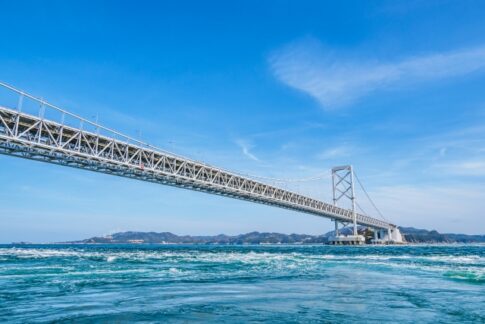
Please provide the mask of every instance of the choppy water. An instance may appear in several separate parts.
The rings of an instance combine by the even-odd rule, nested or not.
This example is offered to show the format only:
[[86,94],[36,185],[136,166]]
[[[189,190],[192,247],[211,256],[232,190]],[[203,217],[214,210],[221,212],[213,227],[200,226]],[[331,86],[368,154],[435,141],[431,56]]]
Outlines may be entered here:
[[25,322],[63,321],[88,322],[162,322],[173,321],[232,322],[264,321],[281,322],[382,322],[419,323],[428,322],[485,323],[485,246],[394,246],[342,247],[320,246],[199,246],[143,245],[18,246],[0,245],[0,321]]

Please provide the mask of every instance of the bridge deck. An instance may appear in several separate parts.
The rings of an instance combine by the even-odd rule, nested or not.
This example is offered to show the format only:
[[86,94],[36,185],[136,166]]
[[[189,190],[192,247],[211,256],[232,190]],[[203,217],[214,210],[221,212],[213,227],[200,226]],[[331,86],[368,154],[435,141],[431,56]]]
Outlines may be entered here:
[[[350,223],[352,219],[352,211],[267,184],[245,176],[240,175],[171,154],[139,142],[133,142],[130,138],[113,131],[111,136],[102,135],[98,128],[90,131],[68,125],[41,117],[28,114],[0,106],[0,153],[25,158],[131,178],[211,193],[271,205]],[[357,214],[357,224],[383,229],[394,228],[392,224],[361,214]]]

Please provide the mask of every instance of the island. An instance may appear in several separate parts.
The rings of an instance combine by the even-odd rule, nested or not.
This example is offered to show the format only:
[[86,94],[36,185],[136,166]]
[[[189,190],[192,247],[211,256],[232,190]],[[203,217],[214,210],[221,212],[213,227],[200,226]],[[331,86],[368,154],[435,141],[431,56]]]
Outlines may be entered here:
[[[320,235],[296,234],[288,234],[264,232],[253,232],[232,236],[223,234],[212,236],[204,236],[178,235],[168,232],[148,232],[126,231],[103,236],[98,236],[78,241],[62,242],[68,244],[227,244],[231,245],[252,244],[324,244],[328,243],[328,239],[333,235],[333,231]],[[411,227],[401,227],[399,228],[407,243],[485,243],[485,235],[478,235],[456,234],[448,233],[442,234],[435,230],[418,229]],[[364,227],[358,227],[359,234],[364,235],[369,243],[373,236],[372,231]],[[347,234],[351,234],[351,228],[343,228],[340,233]]]

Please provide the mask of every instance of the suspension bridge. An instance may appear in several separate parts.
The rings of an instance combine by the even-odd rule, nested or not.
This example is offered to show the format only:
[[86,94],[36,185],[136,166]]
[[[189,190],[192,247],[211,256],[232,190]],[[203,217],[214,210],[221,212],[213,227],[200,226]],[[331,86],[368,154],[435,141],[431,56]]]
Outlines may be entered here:
[[[354,190],[354,172],[351,166],[341,166],[332,169],[333,191],[333,204],[267,183],[254,177],[232,172],[168,152],[79,116],[11,86],[0,82],[0,87],[4,92],[0,99],[10,102],[15,99],[10,105],[0,102],[0,154],[40,161],[98,172],[220,195],[292,210],[330,219],[335,222],[335,236],[330,240],[336,244],[364,244],[363,236],[358,235],[357,226],[361,225],[374,230],[374,242],[399,243],[403,241],[397,226],[389,222],[357,212]],[[339,227],[352,225],[352,234],[347,235],[340,234]],[[338,202],[343,199],[350,199],[352,208],[339,207]]]

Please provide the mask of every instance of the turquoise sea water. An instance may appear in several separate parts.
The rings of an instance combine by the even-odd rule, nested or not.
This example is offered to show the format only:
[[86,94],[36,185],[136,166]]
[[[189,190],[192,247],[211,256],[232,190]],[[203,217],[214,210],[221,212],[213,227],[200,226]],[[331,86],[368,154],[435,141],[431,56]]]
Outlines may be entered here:
[[170,245],[42,245],[22,246],[0,245],[0,322],[145,322],[185,322],[189,321],[234,323],[267,321],[276,322],[313,322],[480,323],[485,323],[485,249],[484,245],[334,247],[328,246],[192,246]]

